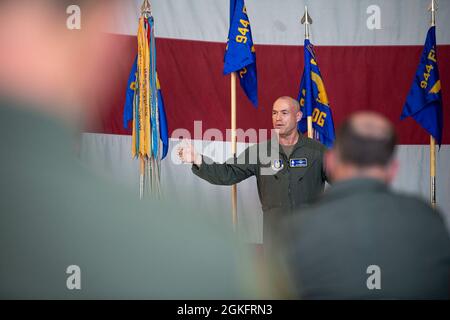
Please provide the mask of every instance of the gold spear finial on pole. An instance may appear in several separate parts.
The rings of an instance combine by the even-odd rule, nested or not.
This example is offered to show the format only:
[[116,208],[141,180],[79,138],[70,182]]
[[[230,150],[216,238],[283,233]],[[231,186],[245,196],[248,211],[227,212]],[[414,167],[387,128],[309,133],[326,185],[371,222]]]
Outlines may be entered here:
[[432,12],[431,13],[431,26],[435,26],[435,18],[436,12],[438,9],[437,1],[435,0],[431,0],[430,7],[429,5],[428,11]]
[[148,0],[144,0],[144,1],[141,7],[141,15],[145,17],[145,18],[149,18],[152,14],[151,10],[151,6]]
[[305,12],[301,20],[301,24],[304,24],[305,26],[305,39],[309,39],[310,36],[309,25],[313,23],[313,21],[308,12],[307,6],[305,6]]

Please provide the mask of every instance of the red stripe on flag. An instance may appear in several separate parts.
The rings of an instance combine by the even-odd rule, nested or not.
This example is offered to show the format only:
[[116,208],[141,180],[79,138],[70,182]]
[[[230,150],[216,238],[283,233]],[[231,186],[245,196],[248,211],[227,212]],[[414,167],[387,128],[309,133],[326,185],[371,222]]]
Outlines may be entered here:
[[[381,112],[394,122],[398,133],[400,144],[429,144],[429,138],[425,131],[411,119],[403,121],[399,120],[403,105],[413,79],[423,46],[318,46],[315,50],[337,127],[345,117],[354,111],[366,109]],[[170,134],[177,128],[185,128],[193,134],[194,121],[202,120],[203,129],[216,128],[223,132],[230,126],[230,78],[222,75],[225,44],[208,42],[167,39],[157,38],[157,56],[158,72],[165,103]],[[271,129],[271,106],[276,98],[283,95],[297,96],[300,79],[303,68],[303,46],[256,45],[260,108],[256,110],[246,98],[242,90],[238,87],[238,113],[237,122],[238,128]],[[92,107],[92,116],[85,131],[90,132],[118,134],[131,134],[122,127],[122,114],[128,77],[136,52],[136,38],[131,36],[107,35],[114,38],[118,53],[113,56],[118,59],[111,62],[110,72],[98,92],[109,92],[98,97]],[[448,109],[450,98],[450,45],[442,45],[437,48],[444,104],[444,128],[443,143],[450,144],[450,113]]]

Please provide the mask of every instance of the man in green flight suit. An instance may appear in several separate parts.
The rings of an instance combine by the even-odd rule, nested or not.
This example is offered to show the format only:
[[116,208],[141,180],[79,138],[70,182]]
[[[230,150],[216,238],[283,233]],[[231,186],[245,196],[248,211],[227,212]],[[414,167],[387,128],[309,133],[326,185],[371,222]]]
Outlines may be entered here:
[[297,126],[302,117],[298,101],[290,97],[284,96],[277,99],[273,105],[272,114],[273,127],[278,134],[278,140],[276,137],[252,146],[248,148],[236,158],[227,160],[224,164],[215,163],[210,159],[196,152],[192,145],[180,145],[177,150],[181,160],[188,163],[193,163],[192,170],[195,175],[213,184],[220,185],[232,185],[252,176],[256,176],[259,197],[262,205],[264,222],[263,239],[265,244],[281,218],[309,203],[322,193],[327,179],[324,168],[323,159],[325,148],[322,144],[304,136],[298,131]]

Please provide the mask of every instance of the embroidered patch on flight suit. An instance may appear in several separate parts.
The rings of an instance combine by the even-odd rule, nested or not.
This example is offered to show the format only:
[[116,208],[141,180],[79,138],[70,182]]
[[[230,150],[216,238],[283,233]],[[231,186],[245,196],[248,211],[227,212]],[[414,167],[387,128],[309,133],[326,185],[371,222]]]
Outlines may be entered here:
[[282,169],[283,169],[284,166],[283,161],[282,159],[272,160],[272,164],[271,166],[273,170],[278,171]]
[[307,167],[308,165],[308,163],[307,158],[293,158],[292,160],[291,158],[289,164],[291,168],[298,168]]

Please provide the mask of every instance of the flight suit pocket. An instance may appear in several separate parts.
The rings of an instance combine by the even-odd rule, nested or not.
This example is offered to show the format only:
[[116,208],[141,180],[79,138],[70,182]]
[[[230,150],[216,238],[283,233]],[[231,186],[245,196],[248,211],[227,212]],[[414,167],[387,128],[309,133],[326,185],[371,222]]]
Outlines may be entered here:
[[293,207],[298,208],[302,205],[305,205],[311,202],[317,195],[321,193],[324,183],[321,176],[321,162],[317,160],[313,162],[306,168],[290,168],[293,177],[291,188]]
[[258,179],[259,187],[259,192],[263,210],[267,210],[273,208],[278,208],[283,206],[283,191],[285,194],[288,187],[282,184],[288,180],[284,177],[283,170],[273,171],[272,174],[268,174],[269,171],[265,171],[262,169],[270,170],[272,167],[261,166],[261,173],[267,172],[264,174],[260,174]]

